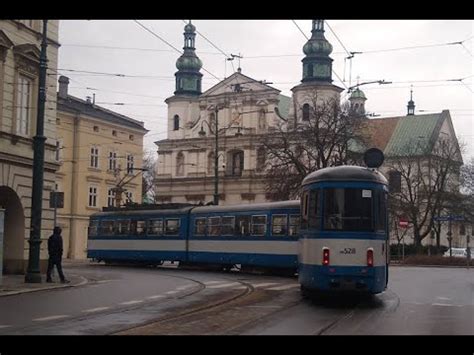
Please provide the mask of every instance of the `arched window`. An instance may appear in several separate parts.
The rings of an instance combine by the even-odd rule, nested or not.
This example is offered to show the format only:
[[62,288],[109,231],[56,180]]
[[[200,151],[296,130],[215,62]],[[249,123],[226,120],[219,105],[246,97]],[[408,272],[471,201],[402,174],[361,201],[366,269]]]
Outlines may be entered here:
[[208,155],[207,168],[207,173],[210,174],[214,174],[215,159],[215,155],[214,152],[210,152]]
[[313,77],[313,65],[314,64],[310,63],[308,64],[307,65],[307,73],[308,77]]
[[227,161],[229,164],[227,169],[227,173],[232,176],[241,176],[243,171],[244,165],[244,152],[241,150],[233,150],[227,153]]
[[257,150],[256,172],[260,172],[264,171],[265,167],[266,159],[266,153],[265,148],[261,147]]
[[310,111],[310,105],[306,103],[306,104],[303,105],[302,110],[302,120],[305,121],[309,121]]
[[263,109],[259,111],[258,125],[260,129],[265,129],[266,127],[266,111]]
[[184,174],[184,161],[185,161],[183,152],[179,152],[176,159],[176,176],[183,176]]
[[179,121],[180,119],[178,115],[175,115],[173,119],[173,130],[179,130],[179,123],[180,125]]

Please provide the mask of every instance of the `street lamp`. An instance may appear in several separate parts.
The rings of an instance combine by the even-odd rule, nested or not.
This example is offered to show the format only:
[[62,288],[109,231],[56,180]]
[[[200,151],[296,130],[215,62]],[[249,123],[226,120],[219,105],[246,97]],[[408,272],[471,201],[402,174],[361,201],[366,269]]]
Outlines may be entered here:
[[[218,174],[218,113],[219,109],[218,105],[212,105],[208,107],[208,111],[213,111],[215,114],[215,122],[214,133],[215,137],[214,158],[214,194],[213,205],[219,205],[218,184],[219,179]],[[203,123],[199,132],[200,137],[204,137],[206,134],[203,128]],[[212,128],[207,121],[202,121],[207,124],[212,133]]]

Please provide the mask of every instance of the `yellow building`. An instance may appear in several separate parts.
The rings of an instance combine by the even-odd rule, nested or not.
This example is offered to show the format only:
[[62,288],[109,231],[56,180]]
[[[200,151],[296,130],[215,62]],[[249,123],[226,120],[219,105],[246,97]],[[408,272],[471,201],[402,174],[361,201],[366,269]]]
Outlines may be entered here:
[[[31,203],[33,166],[33,138],[36,134],[36,125],[38,90],[40,48],[42,33],[42,20],[0,20],[0,208],[5,208],[5,231],[3,247],[3,273],[23,273],[26,269],[28,261],[30,229]],[[56,135],[56,88],[55,75],[47,75],[44,132],[46,138],[45,147],[44,182],[42,218],[40,265],[43,270],[47,263],[47,248],[45,240],[51,233],[53,226],[53,212],[49,207],[49,192],[55,180],[55,175],[58,165],[55,159]],[[53,74],[57,68],[58,48],[58,20],[49,20],[47,29],[48,47],[47,45],[48,73]]]
[[64,207],[57,210],[57,224],[63,229],[64,249],[64,257],[75,259],[85,259],[86,253],[88,224],[90,215],[101,210],[105,206],[114,206],[116,201],[114,189],[120,181],[125,182],[123,201],[142,202],[142,177],[141,173],[143,148],[143,137],[147,132],[143,123],[96,105],[90,98],[83,100],[68,94],[68,78],[62,75],[59,79],[59,91],[57,95],[57,149],[56,158],[60,165],[55,186],[56,191],[64,192]]

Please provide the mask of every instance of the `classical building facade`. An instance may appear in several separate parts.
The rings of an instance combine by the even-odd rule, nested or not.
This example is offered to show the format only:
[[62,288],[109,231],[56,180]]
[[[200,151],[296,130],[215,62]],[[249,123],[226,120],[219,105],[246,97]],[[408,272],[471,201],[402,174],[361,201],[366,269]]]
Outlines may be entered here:
[[83,100],[68,94],[68,77],[60,76],[59,81],[59,90],[57,94],[57,138],[55,158],[60,167],[56,174],[55,191],[64,192],[64,207],[57,210],[57,223],[63,230],[65,257],[73,259],[82,259],[86,257],[87,231],[90,214],[101,211],[103,206],[117,206],[117,186],[124,190],[118,193],[123,203],[130,202],[142,203],[142,170],[143,137],[147,132],[143,123],[96,105],[90,98]]
[[[3,247],[3,273],[23,273],[27,266],[29,247],[31,206],[33,154],[33,138],[36,134],[40,47],[42,34],[42,20],[0,20],[0,208],[5,208],[5,231]],[[49,193],[55,184],[55,173],[59,166],[55,159],[56,139],[56,84],[54,75],[47,75],[46,84],[46,99],[44,124],[45,148],[44,183],[41,240],[42,238],[40,257],[42,270],[47,263],[47,248],[45,240],[51,233],[53,226],[53,212],[49,207]],[[48,47],[47,45],[48,73],[54,73],[57,68],[58,48],[58,20],[49,20],[47,29]]]
[[[324,38],[324,20],[313,20],[312,36],[302,49],[306,55],[303,59],[303,77],[301,83],[292,89],[293,93],[292,98],[280,94],[280,91],[266,84],[243,74],[240,67],[234,74],[202,93],[201,88],[201,72],[202,63],[195,53],[195,26],[190,23],[185,26],[184,37],[184,54],[177,60],[176,87],[174,95],[166,100],[168,107],[168,135],[166,139],[156,142],[158,149],[158,173],[155,181],[157,202],[176,202],[207,203],[212,201],[215,189],[215,167],[217,154],[218,188],[219,204],[224,205],[243,203],[263,202],[271,199],[265,190],[265,150],[262,143],[263,137],[274,132],[279,124],[285,123],[296,124],[305,120],[305,111],[314,92],[318,92],[318,103],[332,99],[339,102],[342,89],[332,84],[332,60],[329,56],[333,46]],[[218,139],[216,151],[216,121]]]

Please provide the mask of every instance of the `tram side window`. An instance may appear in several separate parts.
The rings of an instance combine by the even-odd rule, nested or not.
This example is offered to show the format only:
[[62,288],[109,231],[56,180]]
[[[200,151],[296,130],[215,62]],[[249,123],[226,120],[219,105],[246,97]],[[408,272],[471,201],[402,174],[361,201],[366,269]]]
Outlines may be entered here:
[[352,231],[374,231],[373,221],[372,210],[373,190],[369,189],[361,189],[349,188],[345,189],[339,188],[337,189],[326,189],[324,195],[324,229],[329,230]]
[[375,208],[378,212],[378,217],[376,225],[376,230],[379,231],[386,231],[386,224],[387,194],[385,191],[379,190],[375,190]]
[[320,207],[319,190],[311,190],[309,196],[308,219],[308,224],[310,228],[314,228],[319,229],[321,224],[320,213]]
[[152,219],[148,221],[148,227],[147,234],[150,235],[162,235],[163,233],[163,220],[161,219]]
[[301,226],[304,230],[305,229],[308,227],[308,207],[309,197],[309,193],[310,192],[306,191],[303,193],[302,200],[302,209],[301,207],[302,217]]
[[178,219],[166,219],[165,224],[165,235],[178,235],[179,233],[180,220]]
[[88,234],[90,237],[99,235],[98,234],[98,230],[99,222],[98,220],[91,220],[89,226],[88,230]]
[[249,236],[250,234],[250,216],[246,215],[242,215],[244,216],[236,216],[236,229],[235,234],[238,236]]
[[142,220],[132,220],[130,224],[130,234],[135,235],[144,235],[146,230],[146,221]]
[[299,215],[290,215],[289,222],[289,236],[298,236],[299,232],[300,223],[300,219]]
[[287,216],[288,215],[285,214],[281,215],[273,215],[272,218],[272,235],[281,236],[282,236],[286,235],[287,231]]
[[218,236],[220,235],[221,223],[221,217],[209,217],[208,220],[208,224],[209,228],[208,233],[209,236]]
[[118,220],[116,226],[116,234],[119,235],[125,235],[129,234],[130,230],[130,221],[128,220]]
[[267,217],[265,216],[252,216],[252,220],[251,218],[252,223],[251,234],[254,236],[264,236],[266,233],[266,225]]
[[207,219],[205,218],[197,218],[195,219],[194,234],[197,235],[205,235],[206,233]]
[[114,225],[115,221],[111,220],[102,220],[100,224],[100,229],[99,227],[100,233],[101,235],[105,235],[109,236],[114,234]]
[[234,235],[235,219],[235,217],[225,216],[223,218],[222,216],[221,229],[221,235],[226,236],[230,236]]

